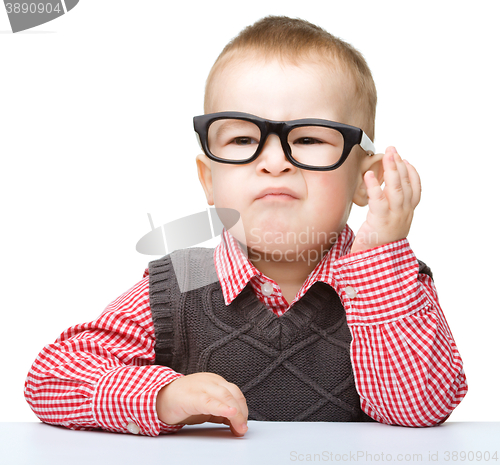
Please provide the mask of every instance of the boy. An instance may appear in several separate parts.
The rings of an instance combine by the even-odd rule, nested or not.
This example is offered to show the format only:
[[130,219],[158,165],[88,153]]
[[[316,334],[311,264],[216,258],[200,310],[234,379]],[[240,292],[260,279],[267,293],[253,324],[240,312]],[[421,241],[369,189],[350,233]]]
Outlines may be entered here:
[[[308,22],[281,17],[268,17],[247,28],[222,51],[207,80],[204,115],[194,119],[204,154],[197,157],[198,174],[209,204],[238,211],[242,220],[224,235],[217,249],[186,249],[152,262],[139,283],[108,306],[97,320],[70,328],[40,353],[27,378],[25,392],[29,404],[42,421],[77,429],[96,428],[149,435],[176,431],[184,424],[209,422],[226,423],[237,437],[247,432],[247,419],[294,421],[377,421],[393,425],[428,426],[444,422],[468,391],[462,362],[439,304],[429,269],[415,258],[406,239],[421,191],[418,172],[390,146],[384,154],[374,154],[373,143],[376,93],[371,74],[362,56],[355,49]],[[352,203],[369,206],[367,218],[355,237],[346,224]],[[182,292],[177,282],[195,280],[198,275],[215,275],[212,284]]]

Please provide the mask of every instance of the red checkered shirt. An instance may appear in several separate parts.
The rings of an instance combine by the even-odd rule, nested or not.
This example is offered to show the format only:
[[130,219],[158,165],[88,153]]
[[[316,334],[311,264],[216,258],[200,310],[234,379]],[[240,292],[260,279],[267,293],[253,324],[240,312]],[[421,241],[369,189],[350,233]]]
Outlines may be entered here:
[[[308,277],[292,302],[287,303],[278,285],[253,266],[230,233],[224,231],[221,243],[215,248],[214,261],[226,304],[230,303],[249,282],[260,300],[279,316],[289,309],[318,280],[333,286],[342,300],[352,336],[351,357],[356,386],[361,402],[361,407],[369,416],[382,423],[410,426],[429,426],[443,422],[467,393],[467,385],[462,362],[446,320],[439,305],[434,284],[429,276],[418,273],[419,264],[406,239],[354,254],[348,253],[355,237],[347,225],[336,242]],[[142,280],[110,304],[96,320],[69,328],[52,344],[46,346],[37,357],[26,379],[25,396],[32,409],[42,421],[75,429],[99,428],[116,432],[131,432],[154,436],[160,433],[177,431],[181,426],[166,425],[158,419],[156,412],[156,396],[160,388],[182,375],[166,367],[155,365],[155,334],[149,302],[149,282],[147,269]],[[272,285],[274,293],[265,296],[260,287],[266,282]]]

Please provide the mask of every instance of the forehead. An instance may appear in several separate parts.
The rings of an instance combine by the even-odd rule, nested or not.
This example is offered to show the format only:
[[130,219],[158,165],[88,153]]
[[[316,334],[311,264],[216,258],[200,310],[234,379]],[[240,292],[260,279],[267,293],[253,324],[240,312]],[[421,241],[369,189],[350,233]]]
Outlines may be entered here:
[[294,63],[276,58],[265,58],[254,55],[233,56],[220,64],[207,87],[206,113],[222,111],[240,111],[275,120],[287,120],[311,117],[329,119],[344,122],[349,118],[349,105],[352,89],[351,81],[341,67],[334,63],[311,59],[298,61]]

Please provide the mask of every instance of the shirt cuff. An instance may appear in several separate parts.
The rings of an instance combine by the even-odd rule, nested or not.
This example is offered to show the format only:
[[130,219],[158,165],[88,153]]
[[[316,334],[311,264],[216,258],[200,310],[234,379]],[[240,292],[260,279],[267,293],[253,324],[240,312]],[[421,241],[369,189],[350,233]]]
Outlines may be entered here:
[[406,238],[398,241],[383,245],[375,248],[346,255],[336,260],[334,265],[338,288],[336,290],[343,302],[346,312],[348,325],[366,325],[386,323],[397,320],[424,309],[432,305],[418,279],[419,264]]
[[100,427],[108,431],[129,433],[155,436],[160,433],[178,431],[183,425],[167,425],[159,420],[156,410],[156,398],[159,390],[164,386],[183,375],[175,372],[169,368],[156,365],[132,366],[121,367],[105,374],[100,380],[96,387],[93,402],[93,413],[95,420]]

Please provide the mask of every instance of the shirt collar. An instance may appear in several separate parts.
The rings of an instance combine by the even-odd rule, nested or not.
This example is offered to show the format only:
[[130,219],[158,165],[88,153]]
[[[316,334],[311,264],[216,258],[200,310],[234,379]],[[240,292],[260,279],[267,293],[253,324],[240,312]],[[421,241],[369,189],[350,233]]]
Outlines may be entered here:
[[[273,283],[274,281],[264,275],[252,264],[243,250],[240,243],[225,228],[221,236],[221,242],[214,250],[214,261],[217,274],[220,281],[225,302],[227,306],[238,296],[252,278],[257,277]],[[334,287],[335,280],[333,266],[334,262],[341,257],[349,253],[355,236],[347,224],[336,241],[310,274],[297,294],[290,306],[302,297],[315,282],[322,281]]]

